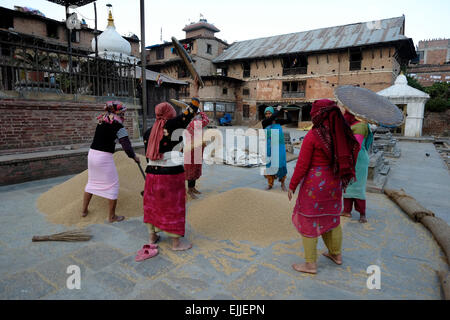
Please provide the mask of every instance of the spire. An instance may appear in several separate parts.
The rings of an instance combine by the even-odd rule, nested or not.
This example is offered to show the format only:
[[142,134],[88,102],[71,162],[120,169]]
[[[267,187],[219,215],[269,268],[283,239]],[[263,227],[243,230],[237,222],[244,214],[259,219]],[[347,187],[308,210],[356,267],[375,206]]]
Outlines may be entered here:
[[114,22],[114,20],[112,14],[112,8],[111,10],[112,5],[110,4],[105,5],[108,7],[109,7],[108,23],[107,27],[115,27]]

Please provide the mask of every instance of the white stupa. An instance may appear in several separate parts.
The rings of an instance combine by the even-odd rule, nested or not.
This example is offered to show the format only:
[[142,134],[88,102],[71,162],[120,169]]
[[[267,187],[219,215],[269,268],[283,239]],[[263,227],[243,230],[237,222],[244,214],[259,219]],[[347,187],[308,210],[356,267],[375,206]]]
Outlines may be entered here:
[[[106,30],[97,37],[98,41],[98,53],[99,57],[110,60],[125,62],[135,63],[140,60],[131,55],[131,46],[129,42],[125,39],[116,31],[112,14],[111,9],[109,11],[108,24]],[[95,50],[95,38],[93,38],[91,44],[93,52]]]
[[402,73],[397,78],[394,85],[379,92],[377,94],[387,97],[393,104],[400,105],[406,105],[405,136],[414,137],[420,137],[422,134],[422,130],[425,104],[430,97],[427,93],[423,92],[408,85],[407,77]]

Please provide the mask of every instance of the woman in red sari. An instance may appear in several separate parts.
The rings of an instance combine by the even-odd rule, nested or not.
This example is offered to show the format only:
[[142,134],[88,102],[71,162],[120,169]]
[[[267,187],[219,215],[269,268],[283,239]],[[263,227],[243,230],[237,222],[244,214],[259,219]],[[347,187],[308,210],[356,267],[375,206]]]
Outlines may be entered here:
[[341,248],[342,244],[342,230],[340,224],[340,216],[342,204],[342,192],[355,177],[355,166],[359,150],[359,145],[351,129],[345,121],[338,106],[332,100],[325,99],[314,101],[311,112],[313,127],[304,138],[294,173],[290,183],[288,195],[290,201],[299,183],[301,186],[292,217],[293,223],[302,236],[306,263],[293,265],[294,271],[317,274],[317,238],[321,235],[329,251],[323,255],[340,265],[342,264]]

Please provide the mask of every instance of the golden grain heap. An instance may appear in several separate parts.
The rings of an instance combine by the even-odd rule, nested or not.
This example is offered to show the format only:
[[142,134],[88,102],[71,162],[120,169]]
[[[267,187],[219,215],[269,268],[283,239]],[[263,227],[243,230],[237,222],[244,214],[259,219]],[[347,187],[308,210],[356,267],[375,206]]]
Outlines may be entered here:
[[[90,203],[88,216],[84,218],[81,217],[82,204],[84,189],[88,180],[88,171],[86,170],[61,184],[54,187],[39,197],[37,201],[37,206],[40,211],[46,215],[48,220],[53,223],[69,226],[75,226],[82,227],[90,224],[103,223],[108,219],[108,200],[94,195]],[[116,215],[122,215],[126,217],[137,217],[143,215],[143,199],[140,193],[144,190],[145,183],[137,165],[133,159],[128,158],[124,152],[115,152],[114,159],[118,171],[120,188],[118,201],[116,211]],[[146,164],[145,157],[139,156],[141,160],[141,164]]]
[[247,241],[265,246],[269,245],[275,241],[298,239],[299,236],[291,221],[292,214],[295,203],[295,198],[290,203],[287,197],[287,193],[272,191],[267,191],[249,188],[237,188],[232,190],[205,198],[206,199],[197,202],[193,201],[189,207],[188,212],[187,220],[196,232],[212,239],[239,241]]

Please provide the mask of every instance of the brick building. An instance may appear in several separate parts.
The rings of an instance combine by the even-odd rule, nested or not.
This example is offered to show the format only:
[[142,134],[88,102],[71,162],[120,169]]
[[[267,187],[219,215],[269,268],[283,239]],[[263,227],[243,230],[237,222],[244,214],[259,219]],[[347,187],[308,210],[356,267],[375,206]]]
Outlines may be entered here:
[[450,82],[450,39],[439,39],[435,40],[419,41],[417,49],[418,58],[412,61],[408,68],[408,74],[419,81],[425,87],[431,86],[437,82]]
[[[250,124],[262,118],[264,108],[270,105],[297,106],[298,111],[290,111],[293,118],[299,121],[309,121],[309,110],[312,101],[322,98],[334,98],[334,90],[337,86],[349,84],[368,88],[377,92],[392,85],[400,71],[400,67],[416,56],[413,41],[404,35],[405,25],[405,16],[372,22],[360,23],[237,42],[229,46],[213,35],[219,30],[204,20],[185,27],[186,39],[179,41],[185,45],[201,75],[205,80],[205,87],[198,91],[205,110],[216,119],[226,112],[233,114],[234,124]],[[171,42],[149,47],[148,58],[150,68],[179,78],[188,79],[188,75],[184,69],[180,58],[176,56]]]
[[[16,6],[16,10],[0,7],[0,30],[18,33],[19,34],[31,35],[35,37],[51,43],[67,46],[68,40],[66,22],[52,19],[34,13],[21,11],[21,7]],[[92,52],[91,43],[94,36],[94,29],[89,28],[86,24],[82,24],[81,29],[72,31],[71,36],[72,47],[76,49]],[[123,36],[131,44],[131,54],[136,57],[140,56],[139,45],[140,41],[137,36],[127,37]]]

